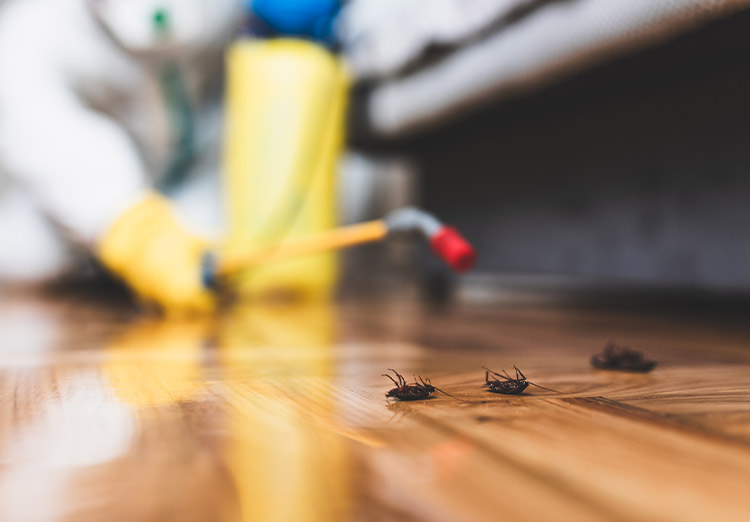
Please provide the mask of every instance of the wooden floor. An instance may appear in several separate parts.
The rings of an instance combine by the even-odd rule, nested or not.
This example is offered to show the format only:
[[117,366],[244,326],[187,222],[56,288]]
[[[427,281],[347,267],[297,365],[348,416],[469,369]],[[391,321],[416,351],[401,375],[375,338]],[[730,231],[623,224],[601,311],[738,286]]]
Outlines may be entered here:
[[[628,312],[559,305],[460,306],[438,309],[403,303],[237,309],[211,321],[162,321],[140,317],[127,307],[82,299],[14,296],[0,301],[0,521],[312,521],[637,521],[750,521],[750,324],[696,313],[683,316],[653,311]],[[648,375],[596,371],[588,360],[612,338],[657,358],[661,365]],[[462,401],[438,394],[432,400],[388,404],[383,396],[392,383],[380,376],[390,366],[410,377],[417,372]],[[559,394],[530,387],[525,395],[507,398],[484,391],[482,364],[500,370],[517,364],[532,382],[563,392]]]

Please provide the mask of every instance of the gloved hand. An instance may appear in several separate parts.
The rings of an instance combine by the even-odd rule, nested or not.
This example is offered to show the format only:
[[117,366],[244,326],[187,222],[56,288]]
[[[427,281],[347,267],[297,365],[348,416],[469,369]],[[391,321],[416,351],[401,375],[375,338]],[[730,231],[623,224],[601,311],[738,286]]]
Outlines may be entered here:
[[157,304],[167,313],[201,312],[210,311],[214,305],[214,299],[211,293],[204,288],[201,277],[201,264],[208,247],[206,242],[192,235],[179,223],[169,202],[159,195],[150,194],[122,214],[108,230],[98,246],[98,255],[106,267],[122,279],[145,301]]

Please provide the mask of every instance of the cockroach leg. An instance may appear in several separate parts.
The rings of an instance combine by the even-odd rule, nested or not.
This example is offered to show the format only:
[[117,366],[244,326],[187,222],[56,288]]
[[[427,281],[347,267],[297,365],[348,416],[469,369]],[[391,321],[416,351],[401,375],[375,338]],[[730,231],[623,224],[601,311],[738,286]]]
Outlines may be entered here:
[[400,387],[400,384],[395,380],[388,374],[382,374],[382,376],[384,376],[388,378],[398,387]]
[[[514,364],[515,374],[515,378],[512,378],[504,368],[502,374],[494,371],[486,367],[481,367],[486,370],[485,377],[485,387],[489,388],[490,392],[509,395],[520,395],[529,385],[558,394],[562,392],[538,385],[528,380],[521,370]],[[490,373],[496,378],[489,379]]]

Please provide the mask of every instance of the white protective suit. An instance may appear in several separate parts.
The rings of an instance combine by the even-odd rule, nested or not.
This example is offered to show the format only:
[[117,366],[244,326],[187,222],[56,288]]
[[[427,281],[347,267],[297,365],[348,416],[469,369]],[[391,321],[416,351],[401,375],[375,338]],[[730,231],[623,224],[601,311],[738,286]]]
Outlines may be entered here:
[[[177,178],[192,171],[170,194],[186,214],[204,228],[217,226],[218,193],[216,180],[220,125],[218,97],[221,91],[223,48],[241,17],[239,0],[0,0],[0,280],[36,281],[52,277],[68,269],[75,259],[74,250],[89,252],[117,216],[161,181],[168,172]],[[194,172],[212,172],[213,181]]]

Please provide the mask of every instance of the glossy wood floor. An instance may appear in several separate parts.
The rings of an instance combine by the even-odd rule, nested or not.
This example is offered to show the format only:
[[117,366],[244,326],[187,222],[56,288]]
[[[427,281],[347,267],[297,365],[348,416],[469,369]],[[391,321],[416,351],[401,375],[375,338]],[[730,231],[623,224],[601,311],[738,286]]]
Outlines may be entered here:
[[[212,321],[171,321],[142,318],[127,307],[83,298],[14,296],[0,300],[0,521],[426,521],[665,521],[750,520],[750,323],[694,313],[684,317],[652,311],[626,312],[560,305],[457,306],[442,310],[405,303],[235,309]],[[661,365],[648,375],[595,371],[588,360],[612,338],[657,358]],[[388,404],[383,396],[392,384],[380,375],[390,366],[410,377],[417,372],[462,401],[437,394],[432,400]],[[506,397],[485,392],[481,367],[510,368],[516,363],[532,382],[563,392],[559,394],[530,387],[524,396]]]

